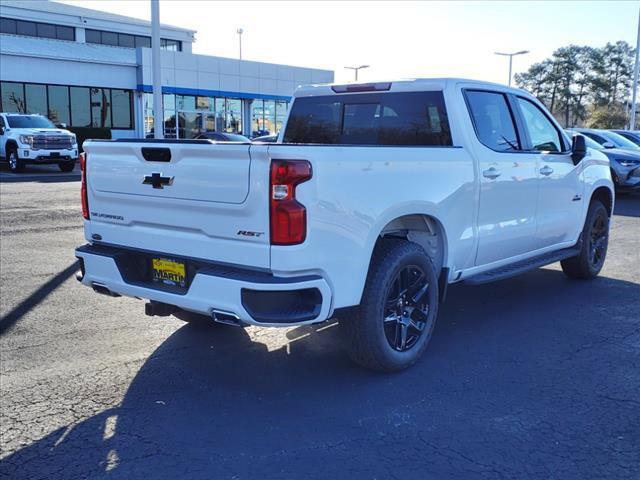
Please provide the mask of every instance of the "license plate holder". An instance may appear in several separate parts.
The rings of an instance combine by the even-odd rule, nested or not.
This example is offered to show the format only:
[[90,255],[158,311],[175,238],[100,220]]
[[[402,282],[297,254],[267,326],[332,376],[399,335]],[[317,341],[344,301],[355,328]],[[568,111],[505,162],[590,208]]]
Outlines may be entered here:
[[181,261],[167,258],[157,257],[151,258],[151,265],[152,281],[159,284],[176,287],[184,288],[186,285],[186,264]]

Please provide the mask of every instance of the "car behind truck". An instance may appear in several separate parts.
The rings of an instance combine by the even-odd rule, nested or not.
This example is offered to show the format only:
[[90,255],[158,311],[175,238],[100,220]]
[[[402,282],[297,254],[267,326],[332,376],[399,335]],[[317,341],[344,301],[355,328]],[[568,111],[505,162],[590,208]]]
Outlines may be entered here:
[[494,84],[458,79],[423,79],[367,84],[306,86],[296,91],[280,141],[270,144],[227,144],[208,141],[142,140],[86,141],[81,191],[86,243],[75,251],[81,263],[80,281],[101,294],[148,299],[146,313],[243,325],[287,326],[317,323],[337,316],[352,358],[364,367],[384,371],[400,370],[417,362],[427,346],[449,283],[482,283],[501,279],[558,261],[569,278],[595,278],[605,261],[614,195],[607,157],[585,147],[584,137],[567,138],[555,120],[537,100],[525,91]]

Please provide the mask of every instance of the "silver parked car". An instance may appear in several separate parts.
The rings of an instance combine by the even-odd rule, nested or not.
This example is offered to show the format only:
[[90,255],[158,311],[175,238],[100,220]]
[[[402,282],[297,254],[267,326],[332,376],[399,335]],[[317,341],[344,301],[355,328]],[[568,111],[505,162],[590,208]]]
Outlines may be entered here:
[[[587,129],[567,129],[566,132],[570,138],[577,134],[583,135],[585,138],[586,146],[600,151],[606,155],[610,160],[611,172],[614,183],[617,190],[627,190],[640,189],[640,149],[631,149],[619,148],[608,143],[601,144],[584,131]],[[598,132],[596,136],[600,136],[600,130],[593,130],[588,132]]]

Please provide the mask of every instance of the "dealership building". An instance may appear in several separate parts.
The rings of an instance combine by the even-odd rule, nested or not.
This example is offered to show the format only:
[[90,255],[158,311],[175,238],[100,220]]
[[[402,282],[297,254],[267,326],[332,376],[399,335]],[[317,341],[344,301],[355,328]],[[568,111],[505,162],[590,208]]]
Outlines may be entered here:
[[[48,1],[20,1],[2,0],[0,7],[0,111],[45,114],[55,123],[76,127],[109,128],[112,138],[141,138],[153,131],[151,48],[151,25],[147,21]],[[334,75],[332,71],[193,54],[191,50],[197,33],[192,30],[161,24],[161,73],[165,133],[166,137],[191,138],[207,130],[241,133],[249,137],[276,133],[282,125],[291,95],[298,85],[333,82]]]

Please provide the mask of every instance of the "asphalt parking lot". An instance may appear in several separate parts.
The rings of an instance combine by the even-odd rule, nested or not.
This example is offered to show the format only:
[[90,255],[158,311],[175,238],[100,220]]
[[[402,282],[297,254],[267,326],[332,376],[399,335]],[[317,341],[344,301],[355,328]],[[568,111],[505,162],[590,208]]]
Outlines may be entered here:
[[275,329],[192,326],[171,318],[145,317],[141,300],[101,297],[76,283],[74,248],[82,242],[77,175],[65,176],[54,171],[9,178],[1,173],[0,324],[0,477],[15,479],[177,478],[216,479],[419,479],[640,479],[640,196],[618,198],[607,263],[601,277],[591,282],[569,281],[555,265],[503,282],[476,287],[452,286],[426,357],[412,369],[396,375],[373,374],[353,366],[342,351],[336,325],[331,322],[312,328]]

